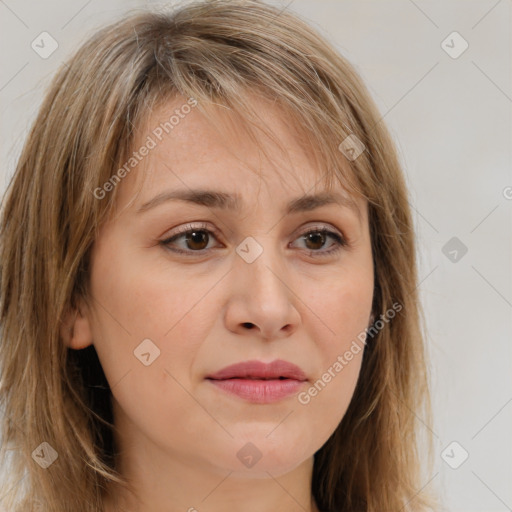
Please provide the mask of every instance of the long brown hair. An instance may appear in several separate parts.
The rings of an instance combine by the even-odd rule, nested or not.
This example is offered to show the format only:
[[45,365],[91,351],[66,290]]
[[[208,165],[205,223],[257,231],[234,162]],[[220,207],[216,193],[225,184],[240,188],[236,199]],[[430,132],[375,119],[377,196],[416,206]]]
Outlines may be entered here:
[[[179,94],[192,99],[205,114],[213,104],[226,106],[252,124],[257,118],[246,93],[259,94],[271,100],[290,117],[299,137],[309,146],[328,184],[336,182],[367,199],[375,276],[373,315],[378,320],[395,304],[402,306],[397,315],[368,337],[358,383],[347,413],[327,443],[315,454],[312,492],[321,511],[370,512],[426,510],[430,502],[421,490],[420,441],[425,440],[429,449],[429,406],[422,312],[419,303],[414,231],[405,183],[395,146],[367,89],[353,67],[299,17],[257,1],[215,0],[191,3],[171,12],[135,12],[94,34],[57,72],[29,135],[4,200],[1,223],[1,281],[0,402],[5,414],[2,424],[2,455],[10,471],[2,491],[7,510],[101,512],[103,493],[112,482],[127,484],[115,468],[110,391],[93,346],[77,352],[66,348],[59,333],[63,316],[81,298],[88,300],[89,254],[99,228],[112,212],[119,185],[100,197],[98,193],[131,155],[134,130],[154,107]],[[44,441],[59,457],[46,470],[35,463],[34,453]],[[357,141],[364,150],[356,159],[340,149],[347,140]]]

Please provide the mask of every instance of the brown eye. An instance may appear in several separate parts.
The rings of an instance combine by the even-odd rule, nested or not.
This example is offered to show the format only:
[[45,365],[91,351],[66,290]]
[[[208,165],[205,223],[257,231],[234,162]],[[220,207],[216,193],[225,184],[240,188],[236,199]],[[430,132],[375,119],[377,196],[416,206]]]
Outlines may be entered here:
[[322,232],[310,232],[303,237],[305,241],[308,249],[314,250],[318,250],[322,248],[325,243],[326,237]]
[[[317,256],[321,256],[333,254],[343,247],[348,245],[345,239],[339,233],[323,228],[321,229],[312,229],[302,234],[297,240],[303,240],[305,245],[305,249],[309,250],[311,255]],[[324,247],[329,239],[333,239],[334,242],[329,250],[322,250],[322,247]]]
[[[212,239],[217,240],[216,233],[210,229],[209,230],[207,225],[196,226],[186,225],[175,234],[159,243],[171,251],[192,256],[195,255],[201,255],[210,250],[209,243]],[[309,252],[309,256],[327,256],[335,253],[343,247],[348,245],[344,237],[338,233],[325,228],[319,229],[311,229],[299,236],[296,240],[303,241],[305,246],[302,248]],[[327,244],[329,239],[335,240],[329,247]],[[329,249],[323,249],[326,245]]]
[[187,232],[184,239],[187,247],[193,250],[201,250],[206,249],[209,240],[209,236],[206,230],[195,230],[193,231]]
[[174,252],[187,254],[200,253],[208,251],[212,248],[208,246],[211,239],[216,239],[215,233],[205,225],[196,226],[186,225],[177,233],[159,243]]

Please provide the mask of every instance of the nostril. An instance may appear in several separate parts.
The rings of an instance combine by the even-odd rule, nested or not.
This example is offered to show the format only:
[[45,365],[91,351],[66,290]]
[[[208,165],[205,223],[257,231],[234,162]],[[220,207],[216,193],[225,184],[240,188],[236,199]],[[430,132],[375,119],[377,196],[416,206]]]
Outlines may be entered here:
[[249,329],[252,329],[254,326],[254,324],[247,322],[242,324],[244,325],[243,326]]

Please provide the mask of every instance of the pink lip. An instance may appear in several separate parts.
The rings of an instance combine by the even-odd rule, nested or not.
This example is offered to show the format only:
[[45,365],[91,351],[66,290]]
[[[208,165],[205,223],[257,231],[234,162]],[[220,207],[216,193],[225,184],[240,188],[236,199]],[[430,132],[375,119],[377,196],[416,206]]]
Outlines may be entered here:
[[276,360],[270,363],[265,363],[255,360],[231,365],[205,378],[220,389],[254,403],[270,403],[278,401],[288,396],[296,393],[307,379],[306,375],[298,366],[283,360]]

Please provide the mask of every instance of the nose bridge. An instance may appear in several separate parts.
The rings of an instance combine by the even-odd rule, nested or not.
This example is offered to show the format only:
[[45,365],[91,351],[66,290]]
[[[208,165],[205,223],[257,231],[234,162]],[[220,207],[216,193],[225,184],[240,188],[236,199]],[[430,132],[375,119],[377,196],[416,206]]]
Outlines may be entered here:
[[241,274],[240,278],[250,287],[253,296],[267,295],[267,301],[275,300],[281,300],[288,295],[287,288],[284,283],[286,276],[285,266],[281,262],[282,255],[279,250],[278,245],[273,239],[272,234],[249,236],[239,245],[237,250],[240,260],[237,265]]
[[289,281],[289,274],[283,261],[283,257],[272,235],[268,234],[264,236],[260,235],[246,238],[237,249],[239,257],[235,264],[234,274],[236,293],[239,301],[237,310],[242,314],[237,319],[242,323],[249,323],[257,325],[264,334],[269,337],[275,336],[284,327],[296,323],[298,314],[293,306],[293,295]]

